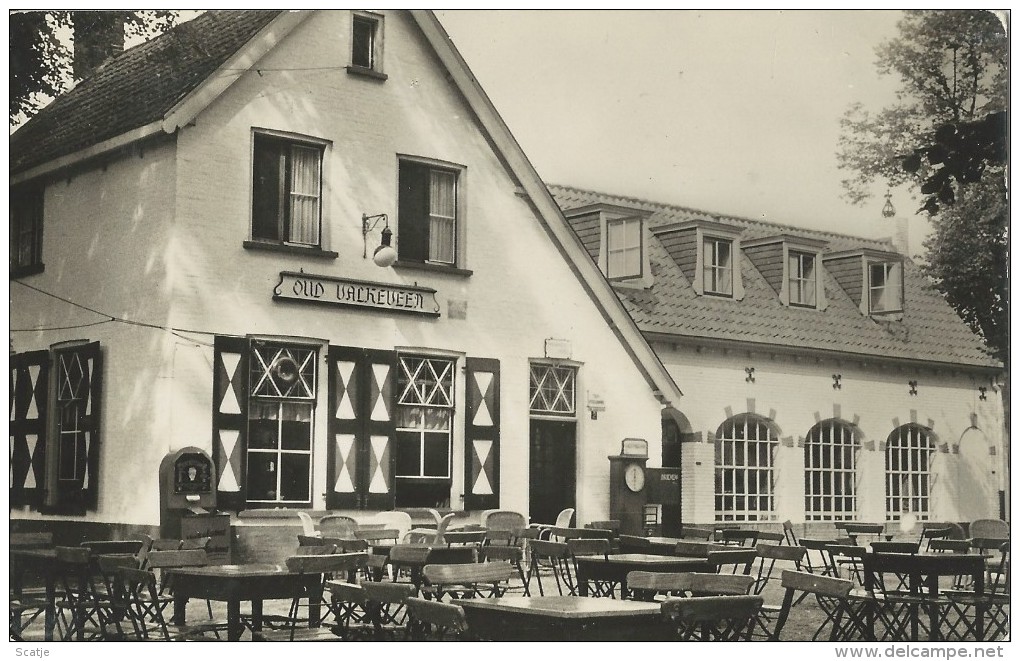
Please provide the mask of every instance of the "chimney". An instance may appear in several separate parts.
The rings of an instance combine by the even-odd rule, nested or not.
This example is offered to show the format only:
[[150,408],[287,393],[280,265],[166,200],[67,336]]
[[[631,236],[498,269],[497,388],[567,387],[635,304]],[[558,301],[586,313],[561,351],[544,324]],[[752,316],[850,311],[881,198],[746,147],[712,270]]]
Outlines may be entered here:
[[124,36],[125,16],[123,11],[72,11],[72,22],[74,31],[73,74],[76,81],[91,76],[104,62],[124,51]]

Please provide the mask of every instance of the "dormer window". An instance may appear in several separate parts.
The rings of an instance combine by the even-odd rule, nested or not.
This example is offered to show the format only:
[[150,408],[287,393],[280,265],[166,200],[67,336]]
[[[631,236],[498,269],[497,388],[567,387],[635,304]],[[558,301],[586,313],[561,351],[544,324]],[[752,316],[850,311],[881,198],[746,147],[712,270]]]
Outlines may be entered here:
[[383,32],[384,24],[382,15],[373,12],[361,11],[355,11],[352,16],[350,64],[347,68],[348,73],[358,74],[377,79],[385,80],[386,76],[383,72]]
[[642,277],[642,257],[643,251],[642,218],[624,218],[607,221],[607,278],[612,279],[635,278]]
[[705,237],[703,247],[703,278],[704,293],[725,296],[733,296],[733,266],[732,262],[733,246],[732,241],[713,237]]
[[870,308],[870,313],[898,312],[902,310],[902,264],[897,262],[870,262],[869,267],[869,281],[868,285]]
[[789,284],[789,301],[791,305],[811,307],[816,307],[816,294],[817,282],[815,266],[816,260],[814,254],[794,251],[790,251],[788,262]]

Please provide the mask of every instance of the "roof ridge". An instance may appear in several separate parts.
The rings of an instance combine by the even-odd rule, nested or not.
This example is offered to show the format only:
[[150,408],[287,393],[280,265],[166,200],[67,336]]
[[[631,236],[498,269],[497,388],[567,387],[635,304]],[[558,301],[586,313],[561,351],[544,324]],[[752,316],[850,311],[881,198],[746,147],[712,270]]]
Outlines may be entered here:
[[820,230],[771,221],[766,221],[690,207],[647,199],[635,196],[624,195],[573,186],[551,183],[547,183],[547,187],[570,190],[581,193],[586,193],[623,200],[627,200],[665,209],[705,215],[713,218],[763,226],[770,228],[787,229],[819,236],[829,236],[841,239],[868,242],[879,245],[892,246],[891,240],[876,239],[826,230]]

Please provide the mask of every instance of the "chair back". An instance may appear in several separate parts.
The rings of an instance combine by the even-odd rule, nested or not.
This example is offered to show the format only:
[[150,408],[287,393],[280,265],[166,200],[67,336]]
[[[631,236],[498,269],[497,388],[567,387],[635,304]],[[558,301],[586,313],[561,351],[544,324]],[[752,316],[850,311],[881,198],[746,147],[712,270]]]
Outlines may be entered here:
[[609,539],[599,538],[594,538],[588,539],[577,538],[567,540],[566,544],[572,556],[601,556],[607,559],[611,549],[611,545]]
[[391,547],[389,553],[389,558],[391,562],[396,563],[419,564],[424,564],[428,558],[430,547],[426,545],[397,544]]
[[459,545],[469,545],[480,546],[486,538],[487,531],[483,530],[458,530],[456,531],[449,531],[444,534],[444,541],[448,546]]
[[734,574],[689,573],[690,583],[688,590],[691,596],[748,595],[754,583],[754,578],[748,575]]
[[437,526],[435,536],[433,540],[433,544],[445,544],[445,535],[450,523],[456,515],[455,513],[451,512],[441,518]]
[[585,537],[586,531],[582,528],[578,528],[555,526],[551,526],[546,529],[548,539],[555,541],[559,541],[564,542],[570,539]]
[[317,534],[314,522],[306,512],[301,511],[297,511],[296,514],[303,529],[303,534],[313,536]]
[[9,537],[9,544],[11,548],[27,549],[34,548],[45,548],[53,546],[53,536],[52,532],[26,532],[24,533],[11,533]]
[[332,554],[336,552],[336,545],[332,544],[324,544],[326,545],[312,546],[299,546],[297,549],[297,556],[319,556]]
[[146,558],[148,568],[155,569],[159,569],[193,567],[205,566],[209,564],[207,553],[204,549],[194,549],[190,550],[181,550],[151,551]]
[[455,547],[431,547],[427,556],[427,563],[444,564],[476,563],[478,556],[478,551],[476,547],[472,546],[459,546]]
[[554,559],[564,559],[570,556],[569,548],[565,542],[558,542],[536,539],[529,542],[529,546],[531,554],[536,557]]
[[79,545],[88,549],[93,554],[109,554],[128,553],[132,554],[137,553],[141,550],[143,544],[142,540],[97,540],[93,541],[83,541]]
[[971,546],[969,540],[943,539],[931,539],[929,546],[929,550],[936,553],[943,553],[947,552],[954,553],[969,553]]
[[90,558],[90,552],[88,548],[80,547],[55,546],[55,554],[57,562],[80,565],[88,563]]
[[328,543],[325,538],[317,536],[310,536],[301,534],[297,536],[299,545],[299,547],[307,547],[324,546]]
[[[847,615],[853,621],[855,613],[846,609],[847,599],[854,586],[853,581],[828,577],[800,571],[784,570],[782,574],[782,586],[785,590],[784,598],[769,640],[778,641],[794,604],[795,593],[799,591],[803,593],[797,603],[809,593],[817,596],[821,605],[823,597],[827,602],[837,602],[828,608],[835,614]],[[831,622],[829,640],[837,640],[845,628],[833,622],[831,615],[823,624],[823,627]],[[864,630],[859,631],[863,638]],[[820,628],[816,636],[822,632]],[[851,631],[857,631],[851,626]]]
[[786,519],[783,523],[783,533],[788,545],[795,546],[799,545],[792,521]]
[[353,518],[345,515],[329,514],[319,519],[317,528],[319,532],[323,537],[343,538],[354,538],[354,532],[358,527],[358,522]]
[[1009,538],[1009,526],[1005,521],[998,519],[979,519],[970,523],[969,528],[969,536],[972,538],[999,538],[1005,540]]
[[680,538],[685,539],[700,540],[707,541],[711,539],[713,535],[712,529],[693,527],[695,526],[683,526],[681,529]]
[[758,568],[754,586],[754,593],[759,594],[768,586],[776,561],[791,562],[799,570],[808,550],[801,546],[791,546],[775,544],[767,544],[759,543],[756,547],[758,558]]
[[651,542],[646,538],[637,536],[620,534],[618,538],[619,547],[621,553],[647,553],[651,546]]
[[336,574],[342,572],[350,572],[365,567],[367,563],[367,553],[362,553],[339,554],[301,555],[289,557],[285,560],[288,571],[305,574]]
[[178,539],[165,539],[162,538],[158,539],[153,539],[150,544],[149,551],[161,551],[180,550],[184,540]]
[[428,584],[437,586],[454,584],[465,585],[480,583],[506,583],[514,574],[513,568],[507,563],[471,563],[469,564],[426,564],[423,570],[423,576]]
[[593,521],[584,525],[585,529],[605,530],[611,535],[610,539],[614,539],[618,537],[621,529],[621,520],[603,520],[601,521]]
[[763,600],[760,596],[718,596],[675,598],[669,598],[661,604],[662,614],[677,627],[677,635],[680,640],[718,641],[749,640],[753,625],[753,621],[761,608]]
[[673,555],[682,557],[708,558],[709,552],[727,550],[726,546],[705,541],[692,541],[682,540],[676,543]]
[[201,537],[194,537],[181,540],[180,549],[185,550],[202,549],[208,551],[208,547],[211,541],[211,537],[205,536]]
[[505,531],[515,533],[515,534],[527,527],[527,518],[521,513],[511,510],[485,510],[481,516],[481,523],[483,527],[490,531]]
[[371,546],[368,540],[362,539],[340,539],[326,538],[331,542],[335,542],[337,546],[337,551],[344,553],[357,553],[362,552],[367,553]]
[[739,568],[741,574],[749,575],[753,564],[758,555],[755,549],[748,549],[740,549],[716,551],[710,551],[707,556],[708,563],[715,568],[716,573],[723,573],[727,567],[732,567],[729,573],[733,574],[737,573]]
[[555,527],[566,528],[570,527],[574,517],[575,509],[573,508],[564,508],[557,516],[555,523]]
[[853,544],[857,545],[859,536],[866,535],[872,536],[876,539],[884,533],[885,529],[884,524],[878,523],[843,522],[843,528],[847,536],[849,536]]
[[415,595],[417,591],[417,586],[409,583],[398,583],[387,581],[378,582],[372,581],[364,581],[359,584],[363,591],[364,597],[366,601],[381,604],[402,604],[406,599]]
[[754,546],[757,542],[759,533],[755,530],[735,529],[725,529],[721,531],[721,541],[725,544],[739,546]]
[[523,561],[524,550],[516,546],[484,545],[479,550],[479,562],[501,561],[511,563],[519,563]]
[[905,582],[905,588],[913,595],[925,594],[933,600],[939,593],[939,577],[969,577],[975,597],[981,597],[984,592],[985,558],[976,554],[945,554],[917,555],[893,553],[870,553],[863,558],[864,589],[873,594],[880,594],[886,591],[886,578],[890,576],[895,577],[894,587]]
[[919,552],[920,542],[873,541],[870,544],[871,551],[878,553],[900,553],[915,554]]
[[627,587],[639,599],[646,598],[652,594],[685,596],[690,588],[692,574],[688,572],[662,572],[632,571],[627,574]]
[[409,635],[412,640],[443,640],[450,637],[459,638],[467,632],[468,626],[463,608],[459,605],[451,604],[414,597],[409,597],[404,601],[407,611]]
[[387,528],[369,529],[360,528],[354,532],[355,539],[365,540],[371,542],[391,541],[396,544],[400,538],[400,530]]

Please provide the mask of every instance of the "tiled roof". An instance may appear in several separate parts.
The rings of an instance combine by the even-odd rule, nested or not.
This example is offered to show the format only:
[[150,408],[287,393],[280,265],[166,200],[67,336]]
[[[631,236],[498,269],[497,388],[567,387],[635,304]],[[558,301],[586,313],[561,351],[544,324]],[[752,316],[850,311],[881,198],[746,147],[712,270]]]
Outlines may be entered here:
[[10,137],[10,169],[13,174],[96,144],[161,119],[178,102],[202,82],[273,19],[281,10],[234,11],[209,11],[153,39],[126,51],[107,62],[92,75],[42,109]]
[[[909,259],[904,258],[904,312],[902,321],[879,321],[864,315],[826,269],[822,269],[828,306],[822,311],[783,306],[774,290],[748,258],[740,259],[745,295],[742,301],[697,295],[690,282],[654,234],[647,233],[650,262],[654,284],[649,289],[619,286],[616,292],[643,332],[694,338],[706,338],[769,345],[972,366],[994,367],[999,364],[986,352],[979,337],[971,331]],[[596,203],[612,204],[650,211],[649,228],[702,218],[739,228],[742,241],[784,234],[827,241],[824,253],[863,249],[895,251],[891,243],[711,213],[639,199],[553,185],[548,188],[561,208],[566,210]]]

